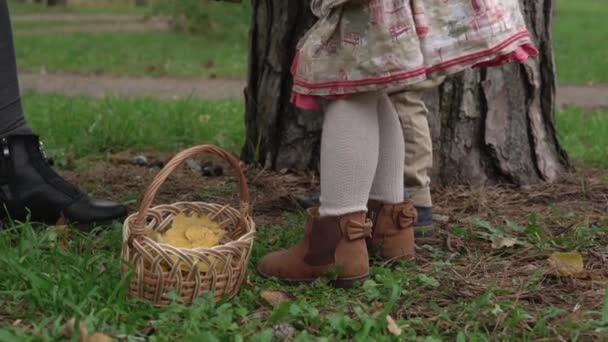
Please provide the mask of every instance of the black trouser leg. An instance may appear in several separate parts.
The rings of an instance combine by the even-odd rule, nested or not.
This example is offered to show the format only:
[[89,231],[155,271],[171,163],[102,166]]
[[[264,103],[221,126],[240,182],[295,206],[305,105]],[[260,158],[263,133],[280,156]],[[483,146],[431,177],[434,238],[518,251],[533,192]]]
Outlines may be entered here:
[[30,134],[32,133],[26,122],[21,104],[13,40],[9,13],[8,9],[7,0],[0,0],[0,137],[18,134]]

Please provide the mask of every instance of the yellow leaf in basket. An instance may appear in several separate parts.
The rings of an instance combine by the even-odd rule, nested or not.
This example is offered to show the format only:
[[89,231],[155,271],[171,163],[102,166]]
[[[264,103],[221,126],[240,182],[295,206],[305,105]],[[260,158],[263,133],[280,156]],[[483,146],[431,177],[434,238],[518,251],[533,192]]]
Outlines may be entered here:
[[223,234],[217,233],[206,227],[191,227],[186,230],[185,234],[187,239],[191,242],[193,248],[198,248],[203,247],[207,248],[215,246],[219,243]]
[[[202,263],[200,263],[198,267],[200,272],[207,272],[209,269],[209,265]],[[224,263],[220,261],[216,261],[214,267],[215,271],[219,271],[223,268],[224,264]],[[215,261],[215,257],[211,256],[208,256],[210,263],[211,264]]]
[[188,217],[185,213],[180,213],[174,217],[171,228],[164,233],[163,241],[175,247],[188,248],[199,248],[203,247],[208,248],[218,245],[225,233],[219,224],[215,222],[205,215],[200,215],[194,214]]
[[162,238],[163,242],[177,248],[191,248],[191,243],[186,237],[183,230],[177,230],[173,229],[168,230]]
[[212,230],[222,230],[218,223],[215,222],[205,215],[201,215],[195,214],[188,216],[184,213],[180,213],[173,218],[172,228],[206,227]]
[[[219,224],[215,222],[205,215],[200,215],[194,214],[188,217],[185,213],[180,213],[174,217],[171,227],[167,230],[161,238],[163,242],[177,248],[209,248],[219,244],[225,233]],[[201,273],[209,271],[209,265],[205,263],[198,263],[198,269]],[[179,266],[182,271],[189,272],[191,268],[190,263],[181,262]],[[213,265],[216,270],[223,268],[224,264],[218,261]],[[175,263],[180,259],[176,256],[170,256]],[[215,256],[207,256],[212,264],[214,260]]]
[[184,238],[180,238],[170,239],[165,238],[164,241],[165,243],[169,244],[174,247],[181,248],[188,248],[188,250],[192,246],[190,241]]
[[156,242],[161,243],[163,242],[163,238],[161,234],[153,229],[147,228],[144,231],[144,235]]
[[163,242],[175,247],[182,248],[191,248],[191,242],[186,238],[185,233],[187,227],[182,227],[173,225],[170,229],[166,231],[162,237]]
[[187,228],[188,227],[181,227],[171,226],[171,228],[166,231],[165,230],[164,236],[167,237],[171,236],[185,238],[185,232]]

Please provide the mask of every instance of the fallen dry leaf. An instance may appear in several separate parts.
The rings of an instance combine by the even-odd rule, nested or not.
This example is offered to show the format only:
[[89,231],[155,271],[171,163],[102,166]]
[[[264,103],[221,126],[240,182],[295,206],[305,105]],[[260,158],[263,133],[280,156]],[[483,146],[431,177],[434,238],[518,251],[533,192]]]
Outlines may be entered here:
[[492,245],[491,245],[493,249],[500,249],[504,247],[509,248],[514,246],[517,242],[517,240],[513,238],[509,238],[500,236],[496,236],[498,237],[493,238],[492,243]]
[[271,305],[274,306],[278,305],[285,302],[289,302],[292,301],[292,297],[288,294],[286,292],[280,291],[267,290],[263,290],[260,292],[260,296],[267,302]]
[[245,285],[249,288],[254,288],[255,286],[252,281],[251,282],[250,276],[247,276],[246,280],[245,281]]
[[275,325],[272,327],[273,331],[273,336],[276,340],[283,341],[287,341],[292,340],[297,331],[296,330],[291,324],[283,322]]
[[401,335],[403,331],[402,330],[397,324],[393,318],[389,315],[386,316],[387,324],[387,328],[390,333],[395,336],[399,336]]
[[90,336],[87,336],[83,342],[111,342],[113,341],[112,337],[109,336],[105,334],[97,332]]
[[66,225],[55,225],[48,228],[49,231],[54,233],[55,237],[50,241],[51,247],[57,246],[62,249],[69,249],[69,227]]
[[[87,329],[85,325],[81,320],[79,325],[78,340],[80,342],[111,342],[113,341],[112,337],[102,333],[97,332],[90,336],[89,337]],[[62,335],[67,339],[71,339],[74,331],[75,322],[75,318],[71,318],[64,326],[62,331]]]
[[[72,336],[74,331],[75,322],[75,318],[71,318],[64,326],[62,330],[62,335],[66,338],[70,340]],[[79,327],[79,341],[82,341],[83,336],[88,336],[88,333],[86,327],[83,322],[80,322]]]
[[432,218],[433,222],[436,222],[441,224],[445,224],[449,222],[450,221],[450,217],[446,215],[434,214],[433,214]]
[[569,252],[561,253],[557,252],[551,254],[548,260],[550,266],[553,274],[560,276],[566,277],[570,276],[575,277],[585,277],[589,276],[584,272],[584,265],[583,258],[581,254],[577,252]]

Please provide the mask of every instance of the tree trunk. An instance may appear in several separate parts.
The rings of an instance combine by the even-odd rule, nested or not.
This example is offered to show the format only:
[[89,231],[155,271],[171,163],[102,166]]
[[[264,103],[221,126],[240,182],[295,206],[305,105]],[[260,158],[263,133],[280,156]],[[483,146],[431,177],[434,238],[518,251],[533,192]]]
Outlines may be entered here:
[[47,0],[47,6],[63,6],[67,4],[67,0]]
[[[434,142],[434,184],[505,182],[521,184],[555,180],[568,166],[568,159],[557,139],[554,120],[555,102],[555,77],[551,33],[552,0],[522,0],[530,29],[541,52],[540,56],[521,65],[511,64],[503,67],[468,71],[462,75],[448,80],[440,87],[425,94],[430,113],[429,121]],[[263,0],[252,0],[253,9],[248,86],[246,90],[246,112],[247,142],[243,149],[243,159],[252,162],[259,162],[267,168],[276,170],[287,169],[296,171],[316,169],[318,165],[322,113],[300,111],[290,104],[291,82],[290,67],[296,43],[314,21],[307,1]]]

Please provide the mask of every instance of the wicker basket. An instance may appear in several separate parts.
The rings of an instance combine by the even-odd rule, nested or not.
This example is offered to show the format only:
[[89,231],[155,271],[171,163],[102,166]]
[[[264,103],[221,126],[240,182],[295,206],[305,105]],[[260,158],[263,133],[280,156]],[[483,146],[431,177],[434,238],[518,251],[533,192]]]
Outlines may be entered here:
[[[216,299],[226,296],[232,297],[237,293],[246,273],[255,234],[255,224],[249,214],[249,197],[247,183],[238,159],[219,147],[208,145],[201,145],[183,151],[174,157],[155,178],[143,196],[138,212],[128,217],[124,223],[122,253],[123,267],[121,268],[123,275],[130,270],[134,270],[135,274],[129,284],[129,293],[133,296],[148,300],[157,306],[165,306],[172,302],[169,293],[174,291],[184,304],[190,304],[207,291],[211,291]],[[199,153],[209,153],[217,155],[229,162],[238,177],[240,194],[240,210],[224,205],[199,202],[182,202],[150,208],[158,189],[172,172],[185,160]],[[170,228],[174,217],[181,213],[190,214],[206,214],[219,223],[226,231],[225,237],[218,246],[210,248],[184,249],[157,242],[146,233],[150,229],[160,234]]]

